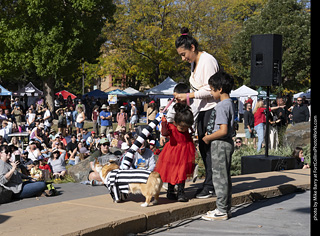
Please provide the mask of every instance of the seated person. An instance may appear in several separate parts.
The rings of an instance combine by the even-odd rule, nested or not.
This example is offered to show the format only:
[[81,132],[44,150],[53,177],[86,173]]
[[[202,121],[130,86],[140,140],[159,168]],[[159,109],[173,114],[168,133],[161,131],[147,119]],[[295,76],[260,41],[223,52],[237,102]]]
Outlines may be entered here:
[[53,178],[55,179],[59,179],[64,178],[64,177],[66,173],[65,161],[66,151],[62,149],[53,148],[51,152],[51,155],[48,161],[48,163],[51,167],[53,174]]
[[[6,146],[2,145],[0,148],[0,185],[4,188],[13,192],[13,199],[19,199],[32,197],[39,196],[43,193],[46,188],[46,184],[42,181],[36,182],[30,181],[32,178],[17,171],[17,168],[19,164],[19,161],[9,162],[11,155],[10,149]],[[22,179],[30,179],[27,181],[22,182]]]
[[155,155],[159,155],[160,153],[162,151],[158,149],[156,143],[156,141],[154,140],[150,140],[149,143],[149,148],[154,154]]
[[132,166],[133,169],[143,169],[153,171],[155,167],[156,161],[155,163],[155,158],[153,153],[150,149],[145,147],[145,141],[137,151],[134,155]]
[[35,167],[31,168],[30,173],[31,177],[37,181],[43,180],[43,176],[42,171],[39,167],[39,161],[37,160],[35,161],[34,162],[34,166]]
[[237,137],[235,140],[235,144],[234,145],[235,149],[240,149],[240,148],[245,146],[243,143],[243,141],[241,137]]
[[108,160],[110,156],[115,156],[110,152],[109,151],[109,146],[110,144],[107,138],[102,138],[99,143],[98,148],[99,149],[89,156],[90,160],[90,166],[91,170],[89,172],[88,179],[92,184],[92,185],[96,184],[94,183],[103,184],[99,174],[94,168],[95,158],[99,158],[97,159],[102,161],[100,162],[102,165],[106,163]]
[[96,145],[98,141],[98,139],[97,139],[95,131],[91,131],[91,136],[90,136],[86,139],[86,143],[88,147],[89,151],[90,149],[91,151],[96,149]]
[[78,162],[83,160],[87,158],[89,156],[90,152],[86,147],[85,148],[83,142],[79,142],[77,148],[74,149],[70,156],[68,164],[70,165],[74,165],[78,164]]
[[37,146],[37,145],[36,141],[32,140],[29,142],[29,146],[26,149],[28,153],[28,159],[31,159],[33,161],[37,160],[40,155],[41,155],[41,151],[40,150]]
[[43,178],[45,182],[46,181],[50,179],[52,174],[52,171],[50,165],[48,165],[45,157],[41,155],[38,159],[39,163],[39,169],[41,169],[43,174]]
[[20,157],[21,163],[20,161],[19,167],[24,174],[29,175],[29,172],[34,165],[33,161],[32,160],[28,158],[28,153],[25,149],[25,151],[21,152],[20,156],[21,158]]
[[292,157],[295,158],[295,169],[306,169],[310,168],[309,164],[307,163],[305,163],[303,152],[303,149],[300,147],[296,147],[292,154]]

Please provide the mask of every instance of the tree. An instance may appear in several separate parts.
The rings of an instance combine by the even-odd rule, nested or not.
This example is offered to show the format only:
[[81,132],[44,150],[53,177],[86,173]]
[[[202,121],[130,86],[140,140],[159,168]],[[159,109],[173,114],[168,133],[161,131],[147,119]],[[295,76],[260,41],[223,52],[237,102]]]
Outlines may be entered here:
[[112,0],[23,0],[13,1],[5,0],[0,3],[0,74],[2,82],[8,81],[12,78],[25,74],[29,75],[33,74],[39,79],[43,81],[43,87],[46,98],[50,105],[53,106],[53,90],[56,78],[60,77],[67,81],[70,75],[79,69],[79,65],[82,60],[91,61],[97,57],[102,43],[102,38],[98,38],[105,21],[111,19],[115,9]]
[[262,10],[260,14],[249,19],[244,24],[244,28],[234,39],[230,55],[236,69],[237,79],[244,81],[245,85],[250,83],[250,71],[251,35],[258,34],[281,34],[283,38],[282,76],[283,85],[276,90],[286,92],[294,92],[304,90],[310,88],[311,48],[310,42],[311,38],[311,31],[309,1],[285,0],[270,0]]
[[177,56],[173,44],[175,38],[173,17],[175,9],[174,0],[166,0],[168,1],[158,0],[151,1],[145,0],[133,0],[129,1],[116,1],[117,6],[117,10],[114,16],[115,22],[107,22],[104,31],[105,43],[102,47],[103,55],[100,57],[99,62],[102,68],[92,76],[101,73],[105,76],[110,74],[117,78],[121,78],[125,75],[130,86],[137,88],[142,84],[156,85],[169,76],[175,65],[171,58]]
[[236,33],[240,30],[244,20],[255,14],[265,0],[186,0],[182,1],[166,0],[156,0],[152,1],[142,0],[131,0],[130,2],[126,1],[116,1],[117,7],[117,11],[114,16],[114,22],[107,22],[103,35],[106,42],[103,46],[103,54],[99,59],[99,66],[97,71],[87,70],[92,72],[87,76],[93,78],[102,74],[105,76],[111,74],[115,77],[122,78],[125,74],[129,86],[139,89],[141,84],[152,86],[161,83],[168,75],[178,81],[182,80],[187,82],[190,75],[190,65],[182,61],[176,51],[174,44],[176,39],[180,34],[180,28],[184,26],[188,27],[194,36],[199,42],[201,49],[213,54],[218,60],[229,72],[233,70],[230,67],[231,63],[228,54],[231,47],[231,40]]

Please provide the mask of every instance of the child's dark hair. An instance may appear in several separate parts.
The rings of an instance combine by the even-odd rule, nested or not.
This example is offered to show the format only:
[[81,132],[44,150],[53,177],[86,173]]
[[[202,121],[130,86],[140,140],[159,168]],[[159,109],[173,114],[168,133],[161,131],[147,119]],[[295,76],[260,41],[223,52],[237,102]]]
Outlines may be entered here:
[[293,152],[292,155],[292,157],[299,161],[300,161],[299,155],[300,151],[302,151],[304,150],[300,147],[296,147]]
[[233,77],[228,74],[222,70],[219,70],[218,72],[211,76],[208,82],[209,85],[215,90],[217,90],[222,89],[221,93],[225,93],[229,94],[231,91],[234,85],[234,81]]
[[175,123],[177,124],[181,124],[186,125],[191,127],[193,125],[194,121],[193,114],[190,107],[188,105],[180,103],[176,103],[173,107],[176,113],[174,119]]
[[190,91],[189,86],[185,83],[178,83],[174,88],[174,92],[177,93],[189,93]]
[[191,49],[191,45],[194,45],[196,51],[198,51],[198,44],[197,40],[192,37],[189,32],[189,29],[185,27],[182,27],[181,30],[181,35],[176,39],[175,44],[176,48],[183,47],[186,49]]

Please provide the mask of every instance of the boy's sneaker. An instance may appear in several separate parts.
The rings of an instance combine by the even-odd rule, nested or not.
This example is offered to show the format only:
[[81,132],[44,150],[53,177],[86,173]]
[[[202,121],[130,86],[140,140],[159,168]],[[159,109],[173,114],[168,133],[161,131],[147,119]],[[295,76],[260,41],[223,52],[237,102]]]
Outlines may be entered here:
[[207,214],[202,216],[201,218],[204,220],[210,221],[219,220],[228,220],[229,218],[229,214],[227,213],[223,213],[218,210],[219,209],[215,209],[215,210],[207,212]]
[[[209,211],[205,214],[208,215],[212,214],[216,211],[215,210],[211,210],[213,211]],[[227,213],[229,219],[230,217],[231,219],[232,215],[231,211],[228,211]]]

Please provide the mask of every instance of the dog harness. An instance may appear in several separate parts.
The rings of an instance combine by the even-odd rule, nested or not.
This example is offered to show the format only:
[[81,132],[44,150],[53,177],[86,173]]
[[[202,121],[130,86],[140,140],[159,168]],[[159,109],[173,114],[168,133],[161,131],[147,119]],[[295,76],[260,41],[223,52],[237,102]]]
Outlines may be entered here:
[[121,196],[124,194],[128,194],[129,192],[129,184],[132,183],[146,183],[150,175],[151,171],[138,169],[122,170],[117,169],[108,173],[108,174],[104,180],[104,183],[109,190],[115,202],[116,201],[123,200]]

